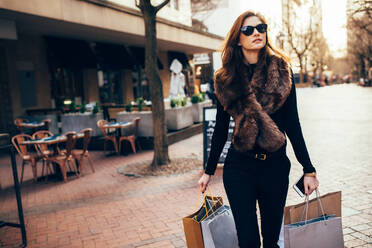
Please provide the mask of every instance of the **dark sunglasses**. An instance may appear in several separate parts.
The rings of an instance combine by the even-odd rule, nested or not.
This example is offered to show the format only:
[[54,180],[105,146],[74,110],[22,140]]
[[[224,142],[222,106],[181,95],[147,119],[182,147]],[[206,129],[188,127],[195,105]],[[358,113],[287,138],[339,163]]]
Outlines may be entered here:
[[253,34],[255,27],[259,33],[265,33],[267,30],[267,24],[262,23],[255,26],[243,26],[241,29],[241,31],[244,35],[249,36]]

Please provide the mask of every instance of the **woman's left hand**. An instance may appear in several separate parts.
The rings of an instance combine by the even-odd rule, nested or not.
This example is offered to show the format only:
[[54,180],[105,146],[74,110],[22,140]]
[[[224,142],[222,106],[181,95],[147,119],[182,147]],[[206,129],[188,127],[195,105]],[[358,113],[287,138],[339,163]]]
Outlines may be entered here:
[[305,193],[306,195],[310,195],[314,190],[318,188],[319,184],[319,182],[317,178],[312,176],[305,176],[304,179],[304,183]]

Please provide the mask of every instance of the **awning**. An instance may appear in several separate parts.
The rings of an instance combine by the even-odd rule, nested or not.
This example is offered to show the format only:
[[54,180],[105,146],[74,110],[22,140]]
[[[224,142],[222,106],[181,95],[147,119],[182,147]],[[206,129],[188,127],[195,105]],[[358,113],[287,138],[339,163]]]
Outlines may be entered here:
[[[144,68],[145,66],[145,48],[143,47],[129,47],[129,51],[130,51],[134,61],[136,65],[138,65]],[[164,67],[158,57],[157,59],[158,69],[160,70],[164,69]]]
[[93,47],[96,55],[97,62],[101,69],[133,69],[135,64],[135,60],[127,49],[124,45],[111,44],[107,43],[101,43],[97,42]]
[[190,67],[187,55],[185,53],[174,51],[168,51],[168,65],[170,66],[173,60],[176,59],[183,65],[183,69],[191,68]]
[[78,40],[61,38],[53,37],[44,37],[47,43],[48,53],[49,57],[53,60],[53,64],[60,67],[75,68],[96,68],[97,64],[95,56],[90,48],[89,43],[83,40]]

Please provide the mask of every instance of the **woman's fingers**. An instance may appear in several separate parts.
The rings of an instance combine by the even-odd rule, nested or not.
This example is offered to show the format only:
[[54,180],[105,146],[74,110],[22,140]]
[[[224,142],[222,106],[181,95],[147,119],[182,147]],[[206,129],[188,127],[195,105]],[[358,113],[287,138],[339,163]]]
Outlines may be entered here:
[[304,183],[305,193],[306,195],[310,195],[313,191],[317,189],[319,185],[319,183],[317,179],[318,178],[312,177],[308,177],[310,178],[305,178]]
[[198,186],[199,186],[201,192],[204,193],[209,182],[210,178],[210,176],[205,174],[203,174],[203,175],[198,182]]

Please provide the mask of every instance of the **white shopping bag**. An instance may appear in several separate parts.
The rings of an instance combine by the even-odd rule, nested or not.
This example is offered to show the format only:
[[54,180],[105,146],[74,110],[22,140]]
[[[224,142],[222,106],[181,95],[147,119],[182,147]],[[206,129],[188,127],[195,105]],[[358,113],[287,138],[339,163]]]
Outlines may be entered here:
[[218,209],[211,215],[207,218],[201,222],[202,231],[203,235],[204,248],[227,248],[225,247],[234,248],[238,248],[238,241],[236,229],[235,224],[231,210],[228,206],[224,205]]

